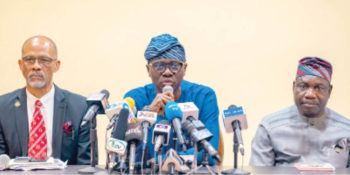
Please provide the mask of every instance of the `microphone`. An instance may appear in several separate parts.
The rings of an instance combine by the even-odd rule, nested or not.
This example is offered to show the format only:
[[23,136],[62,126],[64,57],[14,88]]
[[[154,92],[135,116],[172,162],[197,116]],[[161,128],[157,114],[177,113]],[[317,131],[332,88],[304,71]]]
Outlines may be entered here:
[[193,119],[198,120],[198,116],[199,110],[197,106],[192,102],[186,102],[184,103],[178,103],[178,105],[180,108],[183,114],[183,117],[182,122],[186,121],[188,119],[186,118],[190,118]]
[[161,145],[167,146],[169,144],[169,140],[171,127],[168,121],[166,120],[161,120],[160,122],[156,124],[153,130],[152,137],[152,144],[156,145],[154,147],[154,148],[156,152],[158,152]]
[[126,133],[125,136],[125,140],[128,142],[129,146],[129,173],[132,175],[135,167],[135,160],[136,146],[142,139],[142,131],[139,124],[137,123],[129,123],[129,128]]
[[[156,112],[146,111],[138,111],[137,116],[137,120],[140,124],[141,123],[143,135],[142,143],[143,141],[144,146],[146,146],[148,139],[148,131],[151,126],[156,122],[157,118],[157,114]],[[145,107],[144,108],[145,110]]]
[[143,107],[142,111],[145,111],[152,112],[152,108],[149,106],[147,105]]
[[170,173],[168,174],[176,174],[175,171],[182,172],[188,171],[189,169],[184,163],[184,161],[178,154],[174,149],[169,149],[166,154],[162,164],[163,165],[161,168],[162,171],[166,171]]
[[182,124],[182,128],[189,134],[193,141],[197,143],[199,145],[199,149],[201,149],[203,148],[208,154],[219,162],[221,162],[221,159],[214,147],[208,142],[212,137],[213,136],[211,132],[206,128],[205,127],[203,123],[199,120],[194,120],[189,118],[184,122]]
[[6,167],[7,169],[10,161],[10,157],[9,156],[5,154],[1,154],[0,157],[0,171],[2,171],[6,169]]
[[108,104],[109,92],[105,89],[100,92],[101,93],[95,94],[91,94],[87,97],[86,101],[88,105],[89,106],[90,106],[87,112],[83,118],[83,120],[81,124],[81,126],[83,126],[94,117],[95,117],[96,114],[105,114],[105,109],[107,108]]
[[[107,156],[112,155],[112,158],[108,157],[107,162],[107,166],[109,166],[110,162],[110,160],[115,161],[115,155],[117,155],[121,157],[125,157],[126,156],[127,146],[127,142],[123,139],[125,139],[125,135],[127,128],[127,123],[129,112],[130,111],[126,109],[122,109],[119,114],[120,115],[116,119],[115,125],[111,133],[111,137],[109,137],[106,141],[106,150],[108,154]],[[119,160],[122,162],[124,160],[123,164],[124,162],[125,164],[125,159],[120,158]],[[119,167],[122,171],[123,167],[121,162],[120,167]]]
[[171,122],[172,122],[172,124],[180,145],[181,146],[183,151],[186,152],[187,150],[185,140],[183,135],[181,126],[182,112],[180,108],[178,106],[176,102],[171,101],[167,103],[165,107],[165,115],[168,121]]
[[134,111],[135,102],[132,98],[128,97],[121,102],[117,102],[119,103],[112,104],[108,106],[105,112],[106,112],[106,116],[109,118],[110,122],[107,126],[107,130],[111,129],[114,125],[115,122],[118,117],[118,115],[123,108],[124,110],[124,108],[129,110],[130,118],[135,118],[134,114],[133,110]]
[[152,112],[152,108],[149,106],[144,106],[142,111],[138,111],[137,116],[137,122],[140,123],[141,123],[142,132],[143,136],[142,141],[142,152],[141,169],[145,168],[144,167],[144,162],[146,162],[147,149],[148,133],[150,127],[156,122],[157,118],[157,114],[156,112]]
[[[169,93],[173,94],[173,87],[168,85],[166,86],[164,86],[162,90],[162,93],[171,92]],[[162,107],[161,106],[160,111],[163,111],[165,109]]]
[[125,140],[124,142],[125,136],[125,134],[127,130],[127,122],[129,114],[129,110],[124,108],[120,111],[119,116],[116,120],[113,131],[112,130],[111,136],[107,141],[106,147],[107,151],[116,153],[119,155],[124,155],[126,151],[127,146],[127,142]]
[[169,93],[173,94],[173,90],[172,86],[166,85],[168,86],[164,86],[162,90],[163,93],[167,92],[171,92]]
[[234,131],[236,135],[237,141],[239,145],[239,149],[241,153],[242,157],[244,154],[244,149],[242,137],[241,133],[241,129],[247,129],[248,126],[247,125],[246,115],[244,113],[243,107],[237,107],[234,105],[230,105],[227,110],[224,110],[222,115],[224,126],[226,130],[227,133],[231,133]]

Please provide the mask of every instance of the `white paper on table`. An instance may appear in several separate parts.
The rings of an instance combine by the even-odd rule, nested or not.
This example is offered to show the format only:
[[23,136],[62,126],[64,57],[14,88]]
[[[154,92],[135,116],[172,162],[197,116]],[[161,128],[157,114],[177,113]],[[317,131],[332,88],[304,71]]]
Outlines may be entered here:
[[43,162],[32,162],[28,161],[24,162],[15,162],[15,159],[11,159],[8,166],[10,166],[7,168],[14,170],[22,170],[27,171],[31,170],[44,169],[63,169],[67,167],[67,162],[68,161],[64,162],[59,159],[54,159],[53,157],[49,157],[47,161]]

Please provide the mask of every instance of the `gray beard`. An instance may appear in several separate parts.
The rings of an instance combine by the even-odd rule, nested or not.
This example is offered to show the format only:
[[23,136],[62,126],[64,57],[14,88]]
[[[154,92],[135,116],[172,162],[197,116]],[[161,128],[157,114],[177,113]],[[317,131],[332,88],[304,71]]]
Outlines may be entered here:
[[[32,72],[30,73],[29,73],[27,78],[28,82],[29,85],[34,88],[43,88],[46,84],[46,79],[45,75],[40,72]],[[32,82],[30,78],[31,74],[32,75],[34,74],[39,74],[42,78],[44,80],[37,82],[39,81]]]

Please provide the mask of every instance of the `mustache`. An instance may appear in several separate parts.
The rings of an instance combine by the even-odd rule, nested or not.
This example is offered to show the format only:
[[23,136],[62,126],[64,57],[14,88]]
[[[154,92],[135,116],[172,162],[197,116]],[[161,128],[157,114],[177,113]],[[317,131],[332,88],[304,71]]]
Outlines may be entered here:
[[45,78],[45,76],[42,72],[38,71],[32,71],[34,72],[30,72],[28,75],[28,79],[29,78],[32,76],[39,76],[43,78]]

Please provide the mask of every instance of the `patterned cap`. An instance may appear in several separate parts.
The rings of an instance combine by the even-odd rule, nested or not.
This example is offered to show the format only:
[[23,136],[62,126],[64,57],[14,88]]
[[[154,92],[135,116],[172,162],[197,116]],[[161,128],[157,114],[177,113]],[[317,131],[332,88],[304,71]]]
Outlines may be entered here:
[[182,61],[186,62],[185,53],[183,46],[179,43],[177,38],[172,36],[169,34],[163,34],[152,38],[144,54],[145,58],[149,62],[156,59],[173,59]]
[[332,67],[331,63],[325,60],[318,57],[304,57],[306,58],[302,58],[299,62],[296,78],[301,77],[305,75],[311,75],[320,77],[327,80],[329,82],[331,82],[332,71]]

